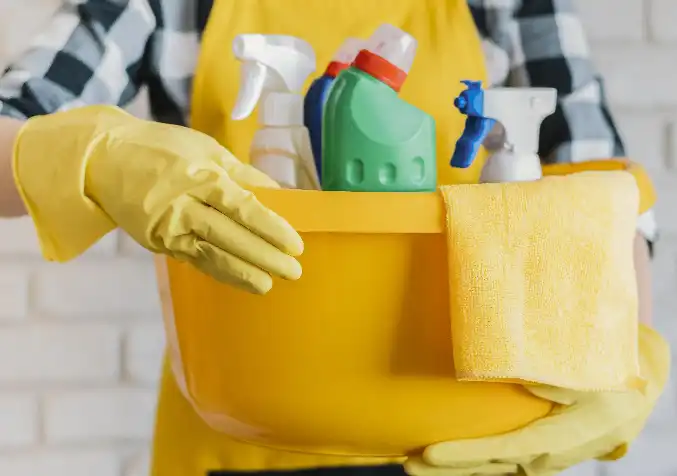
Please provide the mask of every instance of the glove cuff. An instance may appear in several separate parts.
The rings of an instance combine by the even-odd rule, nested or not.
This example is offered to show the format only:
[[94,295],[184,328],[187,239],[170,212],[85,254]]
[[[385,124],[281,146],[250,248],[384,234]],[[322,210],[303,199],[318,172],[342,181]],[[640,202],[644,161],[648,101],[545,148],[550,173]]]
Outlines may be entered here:
[[64,262],[77,257],[117,226],[111,218],[85,194],[85,170],[89,159],[88,149],[97,135],[109,128],[128,121],[132,116],[114,106],[89,106],[73,110],[29,119],[20,130],[14,144],[13,155],[13,169],[14,181],[35,226],[43,256],[46,260]]

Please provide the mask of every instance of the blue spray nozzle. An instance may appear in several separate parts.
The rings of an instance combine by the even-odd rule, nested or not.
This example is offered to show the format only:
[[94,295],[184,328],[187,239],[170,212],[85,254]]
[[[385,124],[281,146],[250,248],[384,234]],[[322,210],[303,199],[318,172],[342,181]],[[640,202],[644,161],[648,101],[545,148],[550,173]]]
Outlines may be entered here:
[[461,168],[467,168],[472,164],[482,142],[493,126],[495,122],[494,120],[483,116],[484,108],[484,92],[481,81],[464,80],[460,82],[468,88],[461,92],[458,97],[454,100],[454,106],[463,114],[467,116],[465,129],[457,142],[450,164],[452,167]]
[[466,85],[467,89],[474,90],[481,89],[482,83],[482,81],[464,80],[461,81],[462,84]]
[[454,100],[454,104],[462,114],[470,116],[482,116],[484,92],[481,81],[473,81],[465,80],[460,82],[468,88],[461,92],[458,97]]

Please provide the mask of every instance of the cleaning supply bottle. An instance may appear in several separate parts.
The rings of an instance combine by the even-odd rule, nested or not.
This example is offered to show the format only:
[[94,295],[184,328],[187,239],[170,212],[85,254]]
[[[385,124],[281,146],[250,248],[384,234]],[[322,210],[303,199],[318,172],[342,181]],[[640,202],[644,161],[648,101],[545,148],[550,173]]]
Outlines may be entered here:
[[338,75],[331,90],[324,110],[322,140],[322,184],[324,190],[372,192],[411,192],[434,191],[436,187],[436,151],[435,122],[431,116],[399,98],[398,93],[407,77],[415,55],[417,43],[412,36],[388,24],[380,26],[368,41],[367,48],[359,53],[352,66]]
[[320,189],[319,178],[314,164],[308,131],[303,122],[303,96],[301,92],[306,79],[316,70],[315,52],[308,43],[295,37],[283,35],[241,34],[233,40],[233,49],[235,57],[242,62],[240,90],[232,114],[233,120],[241,120],[250,116],[260,99],[258,119],[260,126],[253,139],[250,151],[250,161],[252,165],[267,174],[284,188]]
[[471,165],[484,139],[498,121],[504,130],[504,141],[499,150],[489,157],[481,175],[480,182],[489,183],[539,180],[543,175],[538,151],[540,126],[543,120],[554,112],[556,107],[557,91],[552,88],[497,88],[483,90],[481,81],[462,81],[468,87],[455,99],[454,104],[467,117],[465,129],[457,143],[451,162],[452,167],[466,168]]
[[324,108],[330,89],[336,77],[340,72],[349,67],[365,44],[363,40],[355,38],[348,38],[341,46],[327,67],[323,75],[314,80],[305,96],[304,109],[304,122],[310,134],[312,149],[317,171],[321,177],[321,149],[322,141],[321,137],[322,129],[322,120]]

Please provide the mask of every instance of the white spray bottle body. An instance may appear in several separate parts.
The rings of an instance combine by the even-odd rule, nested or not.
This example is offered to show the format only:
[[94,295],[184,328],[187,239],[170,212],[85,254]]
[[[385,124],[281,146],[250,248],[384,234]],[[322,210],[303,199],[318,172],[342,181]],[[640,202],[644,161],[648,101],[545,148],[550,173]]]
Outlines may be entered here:
[[320,189],[319,177],[315,169],[309,135],[303,121],[303,100],[302,89],[307,77],[315,71],[316,63],[312,47],[304,41],[291,36],[246,34],[234,38],[233,49],[236,58],[242,62],[241,87],[232,115],[233,119],[240,120],[248,117],[260,102],[258,120],[260,127],[254,136],[250,150],[250,163],[286,188]]
[[514,153],[510,144],[504,143],[496,150],[494,149],[488,158],[482,170],[480,178],[480,183],[496,183],[507,182],[534,181],[542,178],[542,168],[539,155],[532,153],[523,153],[518,156]]

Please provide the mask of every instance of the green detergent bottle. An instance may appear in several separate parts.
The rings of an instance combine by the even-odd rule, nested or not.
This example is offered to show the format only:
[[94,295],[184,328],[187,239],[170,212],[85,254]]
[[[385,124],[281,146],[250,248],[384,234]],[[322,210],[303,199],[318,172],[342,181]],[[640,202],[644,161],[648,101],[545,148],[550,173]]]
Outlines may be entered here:
[[393,192],[427,192],[436,190],[436,143],[434,118],[399,98],[398,93],[409,71],[416,52],[416,39],[397,28],[387,24],[379,27],[369,41],[366,48],[359,53],[352,66],[339,74],[332,87],[324,111],[322,137],[322,183],[324,191]]

